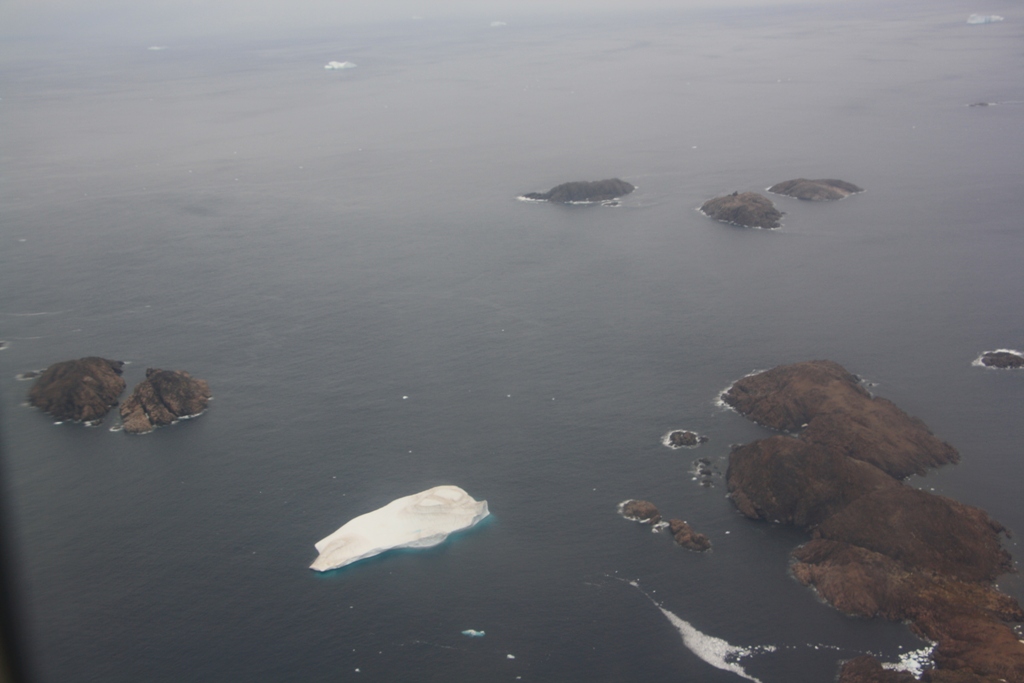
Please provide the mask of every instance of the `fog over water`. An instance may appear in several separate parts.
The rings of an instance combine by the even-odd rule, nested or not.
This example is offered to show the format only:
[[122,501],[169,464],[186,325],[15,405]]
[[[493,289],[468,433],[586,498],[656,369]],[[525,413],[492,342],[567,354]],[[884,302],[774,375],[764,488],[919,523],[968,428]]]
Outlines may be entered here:
[[[961,451],[962,463],[911,482],[985,509],[1019,537],[1024,528],[1021,506],[1024,374],[971,365],[986,349],[1022,349],[1024,122],[1020,7],[1006,0],[981,5],[942,2],[650,5],[626,14],[618,6],[387,6],[384,12],[267,6],[244,16],[231,5],[196,5],[191,28],[160,4],[150,14],[111,3],[84,17],[66,3],[9,4],[0,44],[0,278],[0,390],[5,483],[28,653],[39,681],[474,681],[829,681],[842,661],[869,651],[888,663],[924,646],[904,625],[844,617],[787,575],[789,551],[807,537],[796,530],[745,520],[731,505],[721,476],[708,488],[694,480],[693,461],[704,456],[724,473],[730,448],[768,433],[714,402],[722,388],[755,369],[823,357],[839,362]],[[88,354],[124,360],[129,388],[151,367],[182,369],[208,381],[215,397],[206,415],[141,437],[81,425],[61,424],[22,404],[31,385],[15,375]],[[325,574],[311,572],[315,543],[357,515],[440,484],[455,484],[489,505],[490,518],[434,548],[395,551]],[[784,214],[780,230],[746,230],[712,221],[695,210],[708,198],[799,177],[842,178],[867,190],[835,203],[771,197]],[[617,207],[548,205],[515,198],[562,182],[612,177],[638,185]],[[615,514],[627,498],[645,498],[712,539],[712,551],[696,554]],[[697,449],[667,449],[660,440],[671,429],[691,429],[711,439]],[[1002,15],[1004,22],[969,26],[972,13]],[[1011,575],[1002,588],[1024,600],[1022,579]]]

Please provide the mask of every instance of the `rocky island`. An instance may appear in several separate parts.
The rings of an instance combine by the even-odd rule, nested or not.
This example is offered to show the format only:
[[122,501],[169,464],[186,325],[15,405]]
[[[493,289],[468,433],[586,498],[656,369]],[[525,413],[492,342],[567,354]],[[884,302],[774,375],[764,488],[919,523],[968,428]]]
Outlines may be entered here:
[[694,531],[687,522],[677,519],[673,519],[663,523],[661,514],[653,503],[645,500],[630,499],[618,504],[618,513],[629,520],[648,525],[652,525],[654,531],[660,531],[666,527],[678,545],[700,552],[710,549],[711,543],[706,535]]
[[743,227],[772,229],[779,227],[781,218],[783,214],[775,208],[771,200],[755,192],[734,193],[708,200],[700,207],[700,211],[710,218]]
[[28,400],[30,404],[45,411],[60,421],[69,420],[83,422],[93,422],[99,419],[118,403],[118,398],[127,384],[121,376],[124,362],[97,357],[86,357],[81,359],[59,362],[51,365],[39,375],[29,393]]
[[[732,501],[745,516],[805,528],[812,540],[793,551],[792,575],[838,609],[852,615],[908,622],[917,635],[937,643],[933,655],[936,667],[924,675],[931,682],[1024,681],[1024,645],[1007,623],[1024,621],[1024,612],[1014,599],[994,588],[995,578],[1014,569],[999,537],[1007,531],[982,510],[904,484],[904,476],[959,459],[955,450],[932,435],[925,425],[886,400],[870,396],[855,376],[831,361],[813,361],[776,368],[740,379],[721,396],[724,402],[761,424],[785,432],[737,448],[731,453],[726,477]],[[840,682],[901,680],[896,678],[870,678],[875,663],[863,659],[843,670]]]
[[833,201],[844,198],[852,194],[863,192],[863,189],[849,182],[833,179],[825,179],[811,180],[803,178],[799,178],[778,183],[768,188],[769,192],[809,201]]
[[205,380],[193,379],[186,371],[172,371],[150,368],[146,372],[146,379],[135,387],[131,395],[119,409],[125,432],[138,434],[150,432],[158,426],[168,425],[185,418],[195,417],[206,410],[211,394],[208,384]]
[[983,353],[975,363],[987,367],[1001,369],[1017,369],[1024,368],[1024,355],[1016,351],[1004,350],[997,350]]
[[666,434],[662,439],[662,444],[673,449],[684,448],[694,448],[708,441],[708,437],[689,430],[674,430]]
[[596,181],[578,181],[563,183],[544,193],[532,192],[521,196],[525,199],[560,203],[599,202],[613,200],[628,194],[634,190],[636,186],[617,178]]

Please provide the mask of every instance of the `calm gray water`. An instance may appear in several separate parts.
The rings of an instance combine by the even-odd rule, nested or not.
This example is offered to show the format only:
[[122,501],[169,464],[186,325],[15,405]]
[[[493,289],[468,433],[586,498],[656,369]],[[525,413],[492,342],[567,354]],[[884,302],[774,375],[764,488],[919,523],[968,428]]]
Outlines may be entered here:
[[[0,110],[5,160],[0,185],[0,339],[4,463],[31,658],[40,681],[740,681],[691,650],[658,605],[704,634],[753,651],[739,665],[763,683],[832,680],[840,661],[868,651],[889,662],[923,645],[902,625],[842,617],[787,575],[787,556],[802,534],[741,518],[718,487],[701,488],[689,472],[695,457],[709,457],[724,471],[730,444],[758,438],[764,431],[713,403],[719,390],[751,370],[818,357],[839,361],[961,450],[963,463],[915,482],[985,509],[1015,532],[1024,532],[1021,506],[1024,374],[971,367],[982,350],[1022,347],[1024,124],[1020,9],[1002,0],[985,9],[956,2],[838,3],[815,7],[509,21],[417,21],[252,40],[99,43],[28,40],[6,44]],[[203,417],[141,437],[63,424],[25,406],[19,373],[92,353],[126,360],[130,387],[151,367],[185,369],[209,381],[216,399]],[[315,542],[358,514],[443,482],[490,502],[491,519],[434,550],[392,553],[323,576],[310,571]],[[842,177],[868,191],[828,206],[774,198],[786,215],[780,231],[743,230],[708,220],[694,209],[711,196],[799,177]],[[613,176],[640,186],[618,208],[525,204],[514,197],[570,180]],[[642,497],[711,536],[713,551],[696,555],[615,515],[617,502]],[[669,451],[658,442],[672,428],[692,428],[711,437],[700,450]],[[974,11],[1006,15],[1000,24],[967,26]],[[329,60],[354,61],[355,69],[324,71]],[[1024,599],[1020,578],[1008,578],[1005,588]]]

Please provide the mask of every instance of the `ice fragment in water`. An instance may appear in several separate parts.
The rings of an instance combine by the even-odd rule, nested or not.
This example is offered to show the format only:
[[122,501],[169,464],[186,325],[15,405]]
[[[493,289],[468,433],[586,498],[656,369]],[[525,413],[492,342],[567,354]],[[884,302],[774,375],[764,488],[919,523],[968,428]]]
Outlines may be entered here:
[[325,69],[330,70],[337,70],[355,68],[357,65],[354,63],[346,61],[342,62],[334,61],[329,61],[324,67]]
[[472,629],[468,629],[461,632],[464,636],[473,637],[481,637],[485,636],[485,631],[480,631]]
[[971,14],[967,20],[967,23],[973,25],[993,23],[1004,21],[1004,17],[996,15],[987,15]]
[[461,488],[451,485],[444,485],[395,500],[381,508],[354,518],[330,535],[315,544],[319,555],[310,568],[319,571],[325,571],[341,567],[395,548],[424,548],[440,544],[450,534],[473,526],[489,514],[487,501],[477,501]]

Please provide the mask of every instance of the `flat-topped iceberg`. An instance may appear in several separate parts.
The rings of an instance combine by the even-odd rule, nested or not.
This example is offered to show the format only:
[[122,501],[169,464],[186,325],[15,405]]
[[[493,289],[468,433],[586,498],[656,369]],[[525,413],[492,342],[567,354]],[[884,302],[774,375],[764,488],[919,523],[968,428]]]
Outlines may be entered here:
[[453,485],[444,485],[395,500],[381,508],[354,518],[330,535],[315,544],[319,555],[310,568],[321,572],[342,567],[395,548],[424,548],[440,544],[452,533],[471,527],[489,515],[487,501],[477,501],[461,488]]

